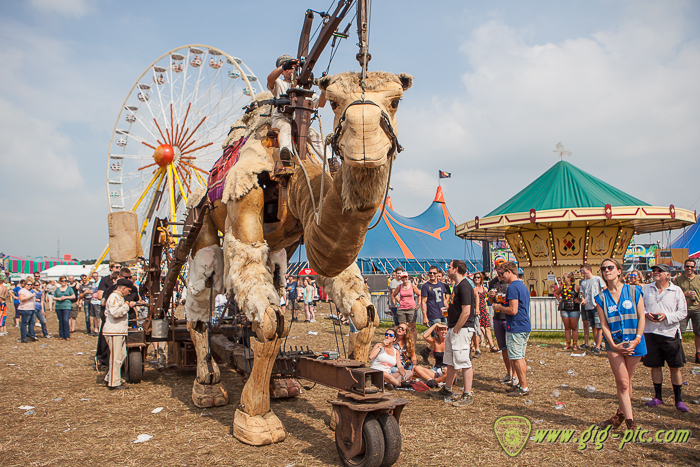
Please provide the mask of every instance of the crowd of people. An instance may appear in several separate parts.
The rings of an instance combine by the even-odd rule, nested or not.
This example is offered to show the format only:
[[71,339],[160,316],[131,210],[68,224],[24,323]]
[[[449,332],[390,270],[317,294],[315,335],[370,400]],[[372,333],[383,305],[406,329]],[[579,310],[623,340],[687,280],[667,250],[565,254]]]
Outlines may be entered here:
[[[509,385],[509,396],[521,397],[531,393],[527,372],[526,351],[531,329],[529,313],[530,293],[522,282],[517,265],[511,262],[497,263],[492,279],[484,272],[468,273],[464,261],[452,260],[445,275],[436,265],[430,267],[424,282],[420,283],[400,267],[393,271],[389,284],[389,297],[394,326],[385,331],[383,340],[373,346],[370,352],[371,367],[383,371],[387,386],[406,386],[413,379],[421,380],[432,390],[431,395],[448,400],[455,406],[472,405],[473,359],[480,358],[482,343],[491,353],[501,353],[505,370],[501,383]],[[690,325],[695,337],[695,363],[700,363],[700,282],[694,258],[684,261],[684,272],[674,277],[666,264],[654,265],[648,279],[636,270],[623,274],[621,263],[613,259],[604,259],[597,276],[589,264],[580,265],[578,282],[573,273],[564,274],[561,285],[554,290],[565,331],[565,350],[591,351],[595,356],[606,352],[617,390],[618,409],[612,417],[601,422],[600,427],[625,425],[632,430],[636,427],[631,404],[633,374],[640,362],[650,370],[655,397],[645,403],[649,408],[663,405],[663,366],[668,365],[676,410],[689,412],[682,395],[683,381],[682,370],[687,360],[683,350],[681,333]],[[138,280],[133,283],[130,269],[112,263],[108,276],[61,276],[58,281],[42,281],[39,273],[13,284],[7,274],[0,285],[0,336],[7,336],[6,320],[12,316],[20,330],[20,343],[39,341],[35,328],[41,327],[41,337],[50,339],[46,318],[46,312],[56,312],[59,338],[70,341],[80,313],[84,313],[85,333],[100,337],[96,358],[109,368],[104,382],[112,390],[127,388],[121,379],[121,367],[125,357],[125,341],[134,308],[144,303]],[[304,322],[315,323],[315,304],[323,293],[310,277],[298,278],[291,277],[281,304],[291,309],[292,321],[299,321],[299,311],[304,310]],[[425,345],[419,352],[416,323],[419,312],[427,329],[420,335]],[[458,372],[462,375],[463,388],[460,396],[452,395]],[[578,345],[578,320],[584,320],[584,344]]]
[[[395,325],[386,331],[382,342],[375,344],[370,352],[371,366],[384,372],[385,383],[390,386],[410,386],[412,378],[421,380],[433,390],[430,395],[450,401],[455,407],[472,404],[473,359],[480,357],[478,332],[482,341],[492,353],[501,352],[506,374],[499,382],[510,385],[509,396],[520,397],[530,393],[525,356],[531,329],[529,314],[530,294],[519,276],[517,265],[511,262],[497,263],[494,277],[486,284],[488,277],[484,272],[468,273],[464,261],[455,260],[450,263],[446,276],[435,266],[430,267],[426,280],[421,284],[414,282],[402,267],[395,269],[388,283],[390,306]],[[638,362],[650,369],[655,397],[645,403],[649,408],[665,404],[662,391],[664,366],[669,365],[675,408],[681,412],[689,412],[682,395],[683,379],[681,370],[687,361],[682,344],[682,334],[691,324],[695,339],[695,362],[700,364],[700,312],[699,308],[700,282],[694,259],[685,260],[683,273],[674,276],[666,264],[654,265],[648,279],[636,270],[623,274],[622,265],[615,259],[604,259],[597,276],[589,264],[581,264],[578,281],[573,273],[565,274],[562,283],[555,291],[565,332],[565,350],[589,351],[596,355],[606,353],[617,390],[618,408],[615,415],[601,422],[601,427],[626,425],[630,430],[636,427],[631,404],[632,388],[631,381]],[[418,312],[422,314],[423,322],[428,328],[421,336],[426,346],[421,350],[417,349],[416,324]],[[452,390],[459,370],[463,381],[461,396],[454,398]],[[584,344],[578,345],[579,317],[584,319]],[[417,356],[421,356],[423,365],[419,365]]]

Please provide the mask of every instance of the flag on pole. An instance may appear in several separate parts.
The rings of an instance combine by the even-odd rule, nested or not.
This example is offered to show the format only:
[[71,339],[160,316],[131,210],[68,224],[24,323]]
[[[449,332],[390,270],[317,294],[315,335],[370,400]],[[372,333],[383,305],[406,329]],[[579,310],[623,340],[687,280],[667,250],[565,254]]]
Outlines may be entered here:
[[439,177],[440,179],[447,178],[451,178],[451,173],[449,172],[441,171],[440,169],[439,173]]

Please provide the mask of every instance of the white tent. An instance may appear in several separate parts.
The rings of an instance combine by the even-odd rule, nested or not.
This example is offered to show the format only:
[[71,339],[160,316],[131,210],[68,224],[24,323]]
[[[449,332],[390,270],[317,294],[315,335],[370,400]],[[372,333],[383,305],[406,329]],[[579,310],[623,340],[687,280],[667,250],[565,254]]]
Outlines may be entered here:
[[[92,265],[56,265],[46,270],[42,271],[40,276],[42,281],[58,280],[59,277],[72,275],[78,280],[82,274],[89,275],[93,267]],[[101,264],[96,270],[100,277],[104,276],[109,274],[109,265],[105,264]]]

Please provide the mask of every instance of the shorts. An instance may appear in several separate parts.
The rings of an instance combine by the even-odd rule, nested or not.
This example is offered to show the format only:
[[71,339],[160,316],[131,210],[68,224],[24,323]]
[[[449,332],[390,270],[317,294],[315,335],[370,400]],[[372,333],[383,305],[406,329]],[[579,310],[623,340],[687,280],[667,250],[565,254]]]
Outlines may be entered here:
[[525,353],[528,340],[530,333],[528,332],[515,333],[507,332],[506,337],[508,352],[508,356],[510,360],[519,360],[525,358]]
[[416,319],[416,309],[400,310],[400,308],[397,312],[397,318],[399,324],[406,323],[414,323]]
[[499,350],[507,349],[506,330],[506,320],[493,319],[493,328]]
[[77,318],[78,315],[80,311],[80,307],[78,305],[76,301],[75,303],[71,303],[70,318],[73,319]]
[[677,335],[673,337],[669,337],[652,333],[645,333],[644,335],[647,347],[647,352],[642,361],[644,366],[652,368],[659,368],[664,366],[664,362],[668,364],[669,368],[680,368],[684,366],[685,362],[685,356],[682,347],[681,341]]
[[100,308],[100,304],[92,304],[91,302],[89,312],[89,316],[94,317],[99,317]]
[[581,313],[580,311],[570,311],[560,310],[560,315],[562,319],[567,318],[577,319],[580,317]]
[[456,334],[453,327],[449,329],[445,341],[445,349],[443,359],[443,363],[449,366],[453,366],[455,370],[472,368],[470,357],[470,346],[471,340],[474,330],[470,328],[464,327]]
[[598,314],[596,309],[588,310],[590,309],[586,309],[582,312],[583,320],[588,321],[591,327],[594,327],[598,329],[602,329],[602,326],[600,322]]
[[435,374],[434,379],[438,378],[442,376],[446,373],[446,367],[442,366],[438,367],[432,367],[432,369],[431,369]]
[[690,320],[692,323],[692,331],[696,336],[700,336],[700,311],[694,310],[688,310],[688,315],[685,319],[681,320],[680,325],[681,332],[686,332],[688,323]]
[[0,327],[5,326],[5,324],[7,316],[2,316],[2,318],[0,320]]

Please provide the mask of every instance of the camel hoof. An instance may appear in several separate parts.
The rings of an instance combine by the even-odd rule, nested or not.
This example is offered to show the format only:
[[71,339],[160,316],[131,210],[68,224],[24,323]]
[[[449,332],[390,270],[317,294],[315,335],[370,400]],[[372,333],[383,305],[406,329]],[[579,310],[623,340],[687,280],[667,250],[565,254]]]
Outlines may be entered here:
[[251,445],[267,445],[283,441],[286,437],[286,433],[281,422],[271,410],[263,416],[251,416],[241,410],[237,409],[235,413],[233,425],[233,435],[241,442]]
[[299,382],[294,379],[286,378],[276,378],[270,380],[270,397],[273,399],[279,399],[295,397],[299,395],[301,387]]
[[206,385],[199,383],[195,379],[192,392],[192,399],[195,406],[202,408],[206,408],[224,406],[228,404],[228,395],[221,382],[210,385]]

